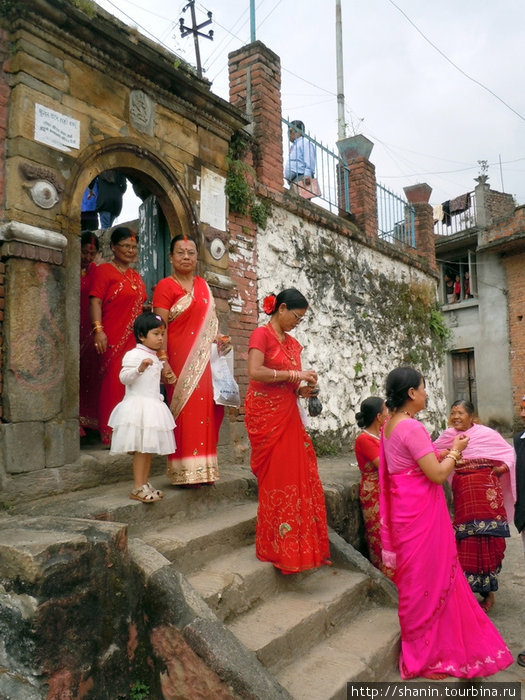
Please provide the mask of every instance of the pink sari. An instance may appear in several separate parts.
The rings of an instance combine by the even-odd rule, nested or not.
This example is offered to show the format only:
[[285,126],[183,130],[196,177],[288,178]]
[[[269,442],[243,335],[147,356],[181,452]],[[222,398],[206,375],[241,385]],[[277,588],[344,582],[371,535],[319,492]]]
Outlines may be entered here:
[[471,592],[458,560],[455,540],[442,487],[430,481],[418,466],[417,460],[434,451],[430,438],[424,427],[416,419],[406,419],[397,424],[389,438],[382,435],[380,446],[380,506],[384,563],[395,568],[394,581],[398,587],[401,636],[400,674],[402,678],[429,677],[440,674],[464,678],[489,676],[507,667],[514,661],[502,638]]

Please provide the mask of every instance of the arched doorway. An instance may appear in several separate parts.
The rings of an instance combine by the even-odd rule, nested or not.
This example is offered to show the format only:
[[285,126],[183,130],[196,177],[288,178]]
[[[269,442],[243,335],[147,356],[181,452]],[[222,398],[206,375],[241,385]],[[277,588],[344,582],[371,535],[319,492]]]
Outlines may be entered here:
[[[86,150],[79,160],[70,180],[64,203],[65,232],[70,243],[67,266],[71,285],[76,284],[75,294],[79,293],[78,277],[80,253],[79,241],[81,230],[81,201],[86,188],[93,180],[109,170],[125,178],[135,194],[139,205],[132,222],[117,219],[116,225],[129,225],[139,233],[139,256],[137,267],[146,285],[147,299],[151,302],[153,289],[158,280],[168,275],[171,270],[168,257],[170,238],[180,232],[198,239],[197,220],[190,200],[177,178],[175,172],[155,155],[134,144],[113,141]],[[77,352],[76,373],[72,367],[70,380],[73,390],[78,395],[80,367],[80,358]],[[103,244],[103,261],[108,261],[110,257],[108,246]],[[102,236],[109,238],[105,233],[98,231]],[[71,323],[75,323],[71,310]],[[78,329],[78,305],[76,322]],[[76,295],[68,295],[72,300]]]

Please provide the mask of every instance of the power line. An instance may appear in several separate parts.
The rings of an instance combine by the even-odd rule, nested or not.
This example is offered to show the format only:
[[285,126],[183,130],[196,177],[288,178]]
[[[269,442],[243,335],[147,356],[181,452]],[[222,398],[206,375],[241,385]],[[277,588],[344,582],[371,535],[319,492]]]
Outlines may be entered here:
[[492,90],[482,83],[468,74],[453,61],[438,47],[434,44],[410,18],[393,0],[388,0],[406,19],[416,30],[423,38],[428,43],[448,62],[457,70],[469,80],[476,84],[488,92],[521,119],[525,121],[525,117],[517,111],[501,98]]

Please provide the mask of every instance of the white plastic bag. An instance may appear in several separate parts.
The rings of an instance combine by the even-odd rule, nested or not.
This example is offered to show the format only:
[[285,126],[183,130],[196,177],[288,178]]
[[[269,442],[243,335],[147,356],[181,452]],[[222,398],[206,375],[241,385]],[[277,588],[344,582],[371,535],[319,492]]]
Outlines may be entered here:
[[233,376],[233,349],[225,356],[219,355],[216,343],[212,343],[211,347],[210,366],[211,366],[214,400],[216,404],[225,406],[240,407],[240,394],[238,385]]

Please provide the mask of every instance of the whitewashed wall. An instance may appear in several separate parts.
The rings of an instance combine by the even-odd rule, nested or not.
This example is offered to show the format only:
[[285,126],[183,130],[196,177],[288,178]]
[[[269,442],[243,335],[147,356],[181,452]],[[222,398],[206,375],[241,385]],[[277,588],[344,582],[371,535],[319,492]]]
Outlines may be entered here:
[[[309,431],[315,436],[350,448],[358,431],[354,417],[361,401],[369,395],[384,396],[384,380],[390,370],[406,362],[407,350],[414,341],[416,352],[432,356],[432,342],[430,334],[422,340],[406,336],[412,332],[409,327],[410,305],[403,307],[404,319],[396,310],[399,283],[405,283],[428,287],[429,294],[435,297],[435,279],[416,269],[386,256],[359,243],[301,219],[285,210],[274,207],[266,228],[258,232],[257,244],[259,309],[266,294],[294,286],[305,295],[310,305],[304,321],[293,333],[303,346],[303,367],[315,369],[319,375],[320,395],[324,408],[320,417],[310,419]],[[428,408],[418,416],[430,431],[441,428],[446,417],[446,403],[444,394],[443,367],[438,359],[430,357],[430,366],[423,370],[429,395]],[[258,322],[265,323],[270,318],[261,312]]]

